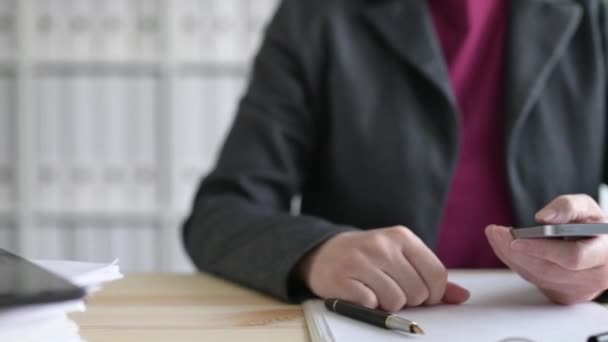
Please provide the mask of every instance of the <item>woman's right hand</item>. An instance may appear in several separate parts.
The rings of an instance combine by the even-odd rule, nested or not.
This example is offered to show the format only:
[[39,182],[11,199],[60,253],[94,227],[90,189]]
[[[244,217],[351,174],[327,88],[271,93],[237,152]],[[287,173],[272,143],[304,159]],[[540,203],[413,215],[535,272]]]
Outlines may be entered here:
[[442,302],[452,304],[462,303],[469,298],[469,293],[466,289],[447,281],[447,272],[444,266],[430,249],[410,230],[401,226],[363,231],[346,232],[336,235],[309,253],[299,263],[296,271],[313,293],[322,298],[337,298],[350,301],[371,308],[379,308],[394,313],[406,306],[433,305]]

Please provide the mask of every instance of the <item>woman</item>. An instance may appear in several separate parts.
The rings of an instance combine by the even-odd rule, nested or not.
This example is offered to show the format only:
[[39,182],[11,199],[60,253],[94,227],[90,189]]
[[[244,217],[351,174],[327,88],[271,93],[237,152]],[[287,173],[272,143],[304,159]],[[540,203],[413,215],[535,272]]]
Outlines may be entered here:
[[[540,288],[553,301],[564,304],[592,300],[608,288],[608,241],[604,236],[582,241],[513,240],[509,228],[545,223],[602,222],[606,219],[595,200],[599,184],[605,181],[608,18],[608,3],[598,0],[428,0],[283,0],[255,62],[252,79],[215,170],[203,181],[184,231],[185,245],[197,267],[290,301],[310,295],[341,298],[391,311],[410,306],[464,302],[469,292],[447,280],[446,267],[509,267]],[[289,214],[291,198],[302,195],[301,216]]]

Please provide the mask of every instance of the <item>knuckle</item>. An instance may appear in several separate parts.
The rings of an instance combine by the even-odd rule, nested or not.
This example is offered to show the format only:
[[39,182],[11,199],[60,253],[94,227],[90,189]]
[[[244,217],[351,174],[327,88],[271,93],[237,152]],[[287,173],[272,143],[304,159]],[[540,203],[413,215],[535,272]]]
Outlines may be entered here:
[[341,262],[336,263],[333,272],[338,275],[355,274],[359,273],[362,268],[366,263],[367,258],[363,254],[359,252],[355,252],[348,257],[341,260]]
[[414,291],[410,295],[408,292],[407,301],[407,306],[419,306],[425,302],[429,297],[430,294],[428,289],[426,287],[422,286]]
[[396,228],[396,232],[399,238],[410,239],[415,235],[412,230],[404,226],[397,226]]
[[428,284],[429,288],[429,292],[427,300],[428,300],[430,304],[438,303],[443,295],[447,286],[448,276],[447,270],[439,268],[439,269],[432,271],[431,275],[432,279]]
[[429,270],[430,280],[430,284],[428,285],[439,285],[444,286],[446,282],[447,284],[448,274],[447,269],[442,265],[437,266],[439,267],[434,267]]
[[387,238],[383,234],[379,232],[375,232],[375,233],[371,235],[369,239],[367,240],[368,244],[368,246],[375,248],[380,247],[385,247],[385,246],[387,242]]
[[389,236],[393,239],[398,241],[401,240],[406,239],[410,237],[411,231],[410,229],[404,226],[398,225],[399,226],[394,226],[387,229],[386,231]]
[[356,301],[358,301],[360,305],[370,308],[377,308],[378,306],[378,300],[376,296],[376,295],[371,292],[363,292],[359,293],[358,298]]
[[564,209],[568,211],[572,211],[575,210],[576,206],[576,204],[575,206],[576,201],[573,197],[568,195],[563,195],[565,196],[561,197],[561,201],[560,202]]
[[386,259],[390,257],[392,250],[392,244],[391,240],[382,234],[373,234],[370,238],[365,245],[363,249],[365,254],[373,258]]
[[572,197],[577,197],[579,199],[584,201],[595,202],[595,201],[592,197],[587,194],[581,193],[582,194],[577,194]]
[[395,292],[390,294],[389,294],[384,298],[382,299],[383,305],[382,303],[383,308],[391,312],[397,311],[403,308],[406,304],[406,295],[401,292]]

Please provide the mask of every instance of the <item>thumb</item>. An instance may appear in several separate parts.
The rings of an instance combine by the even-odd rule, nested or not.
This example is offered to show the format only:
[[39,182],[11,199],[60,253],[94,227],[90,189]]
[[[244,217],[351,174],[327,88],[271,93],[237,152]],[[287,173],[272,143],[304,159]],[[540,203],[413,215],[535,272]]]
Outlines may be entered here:
[[466,289],[454,283],[448,282],[446,288],[444,295],[441,302],[448,304],[460,304],[468,300],[470,296],[470,292]]
[[577,222],[581,223],[604,222],[605,220],[604,212],[594,199],[585,194],[576,194],[574,195],[563,195],[558,197],[552,201],[540,211],[536,213],[535,218],[538,222],[548,224],[555,224]]

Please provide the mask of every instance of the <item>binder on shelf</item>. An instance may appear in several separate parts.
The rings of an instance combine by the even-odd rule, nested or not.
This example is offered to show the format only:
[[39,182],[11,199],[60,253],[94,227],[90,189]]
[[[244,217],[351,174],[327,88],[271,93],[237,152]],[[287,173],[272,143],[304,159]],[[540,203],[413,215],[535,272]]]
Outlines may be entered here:
[[99,166],[103,170],[102,185],[102,194],[104,211],[110,212],[115,211],[123,211],[130,206],[129,190],[130,180],[129,175],[132,169],[132,160],[129,154],[131,144],[129,140],[132,123],[129,105],[130,97],[130,81],[126,76],[113,74],[105,76],[99,81],[103,84],[99,92],[102,103],[100,116],[105,118],[103,126],[104,154]]
[[134,19],[133,6],[131,6],[132,0],[105,0],[100,2],[101,22],[99,26],[100,34],[101,54],[106,60],[117,61],[122,61],[132,59],[133,49],[133,41]]
[[190,207],[196,186],[203,172],[203,156],[206,152],[204,148],[203,117],[210,114],[203,112],[202,99],[209,95],[205,92],[200,78],[192,76],[185,76],[177,80],[174,90],[174,115],[173,136],[175,140],[172,145],[175,164],[173,174],[175,209],[181,213],[185,213]]
[[4,214],[8,213],[13,209],[15,200],[14,187],[16,176],[14,166],[16,163],[15,152],[16,148],[14,132],[12,128],[16,123],[14,96],[14,79],[7,75],[0,75],[0,214]]
[[15,232],[14,225],[8,220],[4,219],[0,221],[0,248],[10,250],[12,247],[14,250]]
[[217,99],[219,99],[217,104],[218,110],[217,135],[216,137],[217,145],[213,153],[216,154],[224,140],[227,133],[231,126],[237,111],[244,89],[246,81],[245,77],[224,76],[218,79],[217,82],[216,88],[219,93]]
[[159,0],[136,0],[135,22],[134,33],[135,43],[134,45],[135,49],[134,54],[138,55],[138,59],[147,60],[154,60],[160,51],[160,43],[161,23],[160,14],[161,4]]
[[156,192],[158,176],[156,153],[158,145],[157,132],[157,109],[159,106],[156,101],[158,92],[157,81],[153,76],[145,75],[135,77],[131,80],[132,86],[132,92],[131,97],[133,105],[130,111],[132,114],[132,129],[130,145],[132,149],[133,172],[132,179],[131,207],[139,212],[154,212],[156,201]]
[[0,60],[7,60],[13,58],[13,52],[16,51],[17,44],[16,43],[17,11],[16,0],[0,0]]
[[46,47],[48,48],[47,53],[42,57],[48,60],[55,61],[66,61],[71,59],[72,51],[69,24],[67,16],[68,0],[50,0],[44,4],[46,5],[44,9],[48,18],[48,33],[42,37],[47,41]]
[[[208,5],[212,0],[178,0],[171,3],[174,7],[173,15],[176,17],[171,20],[172,26],[171,30],[172,34],[173,46],[176,58],[183,62],[200,62],[203,58],[203,53],[205,49],[203,43],[208,40],[207,36],[211,30],[211,17],[208,13]],[[207,11],[203,10],[207,7]]]
[[232,76],[219,76],[221,77],[206,78],[202,79],[203,85],[203,93],[204,105],[202,113],[203,122],[202,127],[204,141],[202,146],[203,156],[204,173],[208,172],[215,162],[217,155],[233,120],[241,94],[243,79]]
[[237,64],[246,62],[247,55],[246,51],[248,36],[245,17],[246,15],[245,7],[242,0],[217,0],[213,2],[214,30],[216,31],[210,36],[212,48],[215,52],[214,57],[214,62],[232,64]]
[[34,25],[33,30],[33,37],[34,43],[32,46],[34,56],[42,60],[48,60],[51,55],[57,27],[56,18],[53,5],[55,0],[39,0],[36,6],[33,7],[33,21]]
[[66,18],[67,37],[69,46],[70,56],[72,60],[85,61],[90,60],[93,56],[93,45],[94,41],[93,34],[93,20],[94,12],[93,1],[89,0],[68,0],[64,9]]
[[104,189],[100,185],[101,168],[99,164],[99,156],[103,154],[100,148],[104,133],[100,128],[99,121],[106,114],[98,111],[99,105],[97,101],[99,88],[96,83],[100,83],[96,79],[88,75],[77,74],[70,76],[69,83],[70,105],[66,113],[69,119],[62,123],[64,127],[69,127],[68,135],[71,143],[69,147],[70,182],[74,194],[72,208],[78,212],[85,212],[94,211],[99,208],[100,191]]
[[248,51],[247,55],[250,59],[254,57],[265,34],[266,26],[276,10],[279,0],[247,0],[248,8],[247,20],[248,26]]
[[36,125],[35,129],[36,143],[36,181],[35,188],[37,192],[35,197],[37,201],[36,207],[45,212],[57,212],[68,205],[64,184],[67,174],[65,165],[64,142],[65,136],[64,125],[66,117],[65,112],[65,105],[66,95],[65,81],[62,77],[47,75],[36,80],[37,92],[35,108]]
[[110,241],[108,249],[113,257],[120,260],[122,270],[131,271],[136,270],[140,271],[135,267],[133,267],[133,260],[141,257],[135,252],[135,249],[133,245],[139,242],[132,242],[132,238],[129,233],[131,229],[136,229],[139,227],[128,224],[124,224],[120,222],[115,222],[106,227],[105,228],[106,234]]

